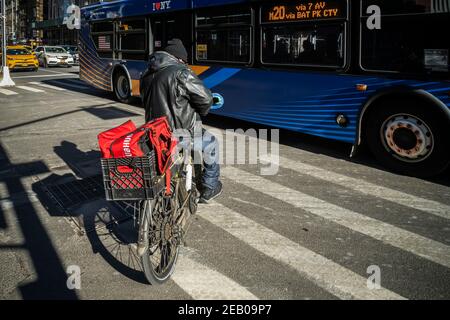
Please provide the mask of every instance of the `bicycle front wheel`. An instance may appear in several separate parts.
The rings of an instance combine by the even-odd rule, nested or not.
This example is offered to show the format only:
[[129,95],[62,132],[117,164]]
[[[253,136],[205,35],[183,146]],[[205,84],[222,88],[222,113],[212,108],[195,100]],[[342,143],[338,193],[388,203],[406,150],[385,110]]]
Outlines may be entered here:
[[142,223],[147,223],[148,237],[148,250],[141,258],[144,272],[146,277],[150,284],[155,285],[161,284],[167,281],[174,271],[179,252],[178,226],[174,218],[174,213],[176,209],[176,202],[171,198],[160,196],[155,200],[144,201],[141,206],[142,214],[146,214],[147,219],[142,219]]

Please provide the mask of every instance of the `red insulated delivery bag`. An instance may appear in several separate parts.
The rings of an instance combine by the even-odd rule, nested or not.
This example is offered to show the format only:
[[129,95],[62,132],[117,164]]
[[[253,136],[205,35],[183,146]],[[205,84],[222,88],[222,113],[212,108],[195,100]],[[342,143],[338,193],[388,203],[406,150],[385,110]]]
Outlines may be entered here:
[[[138,128],[134,124],[131,120],[117,127],[97,135],[103,159],[112,159],[135,158],[149,156],[153,153],[156,157],[157,167],[159,174],[166,174],[166,193],[170,193],[170,187],[171,173],[170,169],[172,157],[171,156],[177,145],[177,141],[173,138],[171,130],[165,116],[154,120]],[[133,178],[132,182],[128,177],[125,182],[121,177],[111,178],[112,185],[120,188],[131,184],[137,188],[141,188],[142,183]],[[135,175],[137,169],[132,166],[118,166],[115,171],[116,176],[123,174],[131,174]],[[138,175],[142,174],[138,171]]]
[[162,117],[154,120],[148,123],[141,127],[145,129],[148,133],[150,140],[152,146],[156,153],[158,168],[160,174],[165,174],[166,188],[166,194],[170,194],[171,189],[170,186],[171,176],[171,172],[170,167],[172,163],[172,155],[177,145],[177,140],[173,136],[169,125],[166,117]]
[[156,152],[157,159],[159,172],[163,174],[171,163],[171,156],[177,145],[177,142],[172,135],[172,133],[166,117],[162,117],[154,120],[148,123],[141,127],[146,129],[149,133],[150,141],[153,147]]
[[111,154],[111,146],[113,142],[119,138],[136,130],[135,124],[130,120],[117,127],[104,132],[99,134],[98,137],[99,146],[102,154],[102,158],[111,158],[115,157]]
[[131,132],[129,132],[113,141],[110,147],[111,154],[113,158],[121,158],[142,157],[148,155],[152,149],[148,132],[145,127],[141,127]]
[[151,143],[147,128],[143,126],[137,129],[134,123],[130,120],[117,127],[104,132],[98,135],[99,146],[101,150],[102,158],[106,159],[113,158],[120,158],[141,157],[149,154],[151,150]]

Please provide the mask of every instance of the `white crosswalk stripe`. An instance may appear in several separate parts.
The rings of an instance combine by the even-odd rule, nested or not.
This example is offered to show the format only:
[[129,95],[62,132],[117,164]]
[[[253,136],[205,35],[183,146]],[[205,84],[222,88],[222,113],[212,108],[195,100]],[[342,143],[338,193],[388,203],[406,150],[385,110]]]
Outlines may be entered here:
[[[37,86],[42,88],[51,89],[57,91],[67,91],[67,89],[66,88],[35,81],[27,83],[32,86],[28,86],[22,85],[13,87],[15,88],[35,93],[47,93],[45,90],[33,87],[33,86]],[[72,88],[87,90],[89,88],[88,87],[71,83],[63,82],[57,82],[64,86]],[[10,90],[13,88],[9,89],[0,89],[0,94],[3,94],[8,96],[11,95],[15,95],[19,94],[18,92]]]
[[198,215],[226,231],[238,239],[271,258],[281,262],[294,269],[315,284],[323,288],[329,292],[342,299],[404,299],[403,297],[391,291],[384,288],[377,290],[370,290],[367,286],[367,279],[340,265],[308,249],[265,227],[214,201],[206,207],[200,207]]
[[12,95],[16,95],[19,94],[15,92],[7,89],[4,89],[0,88],[0,93],[8,96]]
[[[280,158],[280,164],[281,167],[295,171],[299,173],[304,174],[342,186],[367,195],[373,196],[402,205],[408,207],[429,213],[446,219],[450,219],[450,206],[438,202],[415,196],[389,188],[381,186],[359,179],[350,177],[313,166],[299,161],[295,161],[282,157]],[[262,162],[270,162],[271,158],[263,157],[261,159]]]
[[446,267],[450,268],[450,247],[438,242],[380,221],[355,212],[335,205],[285,186],[236,168],[231,167],[227,167],[222,170],[224,176],[257,191],[275,198],[294,206],[355,231],[376,239],[384,243],[409,252],[442,265]]
[[20,79],[25,79],[40,78],[57,77],[64,77],[66,80],[68,76],[69,77],[77,78],[78,76],[74,74],[58,73],[60,74],[45,75],[41,75],[25,76],[21,76],[13,77],[13,80]]
[[46,91],[39,89],[27,86],[16,86],[17,88],[28,91],[36,93],[43,93]]
[[59,91],[67,91],[66,89],[59,87],[47,84],[40,82],[29,82],[29,84],[30,84],[46,88]]
[[258,300],[258,298],[239,284],[221,273],[211,269],[206,266],[195,261],[184,254],[180,254],[174,274],[172,276],[172,280],[193,298],[201,300]]

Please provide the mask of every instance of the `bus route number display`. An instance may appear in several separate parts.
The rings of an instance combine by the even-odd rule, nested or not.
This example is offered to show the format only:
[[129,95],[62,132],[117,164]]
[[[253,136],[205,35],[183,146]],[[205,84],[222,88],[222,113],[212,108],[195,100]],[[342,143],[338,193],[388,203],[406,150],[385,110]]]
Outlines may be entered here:
[[292,2],[287,4],[264,6],[262,8],[262,22],[276,22],[299,21],[307,20],[328,19],[345,18],[347,14],[346,7],[346,1],[313,1],[309,2]]

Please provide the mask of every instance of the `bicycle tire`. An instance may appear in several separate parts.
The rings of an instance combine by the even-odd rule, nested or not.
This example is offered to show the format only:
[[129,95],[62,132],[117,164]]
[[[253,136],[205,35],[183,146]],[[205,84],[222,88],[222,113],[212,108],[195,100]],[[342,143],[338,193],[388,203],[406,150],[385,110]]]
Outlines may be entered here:
[[[174,271],[178,257],[179,251],[179,243],[168,241],[168,238],[162,239],[165,235],[161,228],[166,228],[165,221],[154,221],[157,219],[170,219],[173,215],[169,213],[165,218],[162,214],[165,212],[155,212],[158,208],[158,201],[162,201],[162,196],[155,200],[147,200],[142,203],[141,210],[147,210],[147,212],[141,212],[141,214],[147,214],[153,218],[149,219],[142,219],[143,223],[149,224],[148,228],[153,234],[148,236],[149,242],[147,251],[141,258],[144,273],[147,280],[151,285],[159,285],[164,283],[169,280]],[[166,253],[168,249],[169,253],[169,261],[163,260]],[[169,242],[170,244],[163,253],[163,240],[167,246]],[[155,258],[155,254],[159,249],[160,253],[160,258],[152,259]]]

